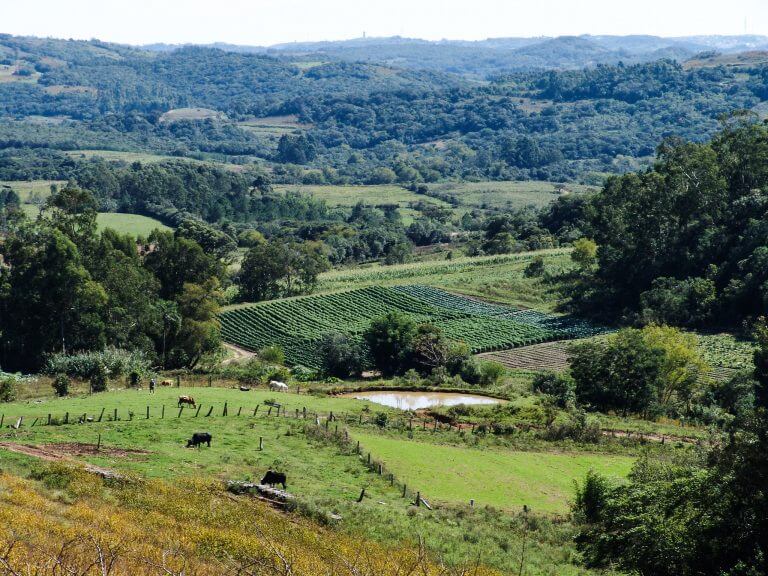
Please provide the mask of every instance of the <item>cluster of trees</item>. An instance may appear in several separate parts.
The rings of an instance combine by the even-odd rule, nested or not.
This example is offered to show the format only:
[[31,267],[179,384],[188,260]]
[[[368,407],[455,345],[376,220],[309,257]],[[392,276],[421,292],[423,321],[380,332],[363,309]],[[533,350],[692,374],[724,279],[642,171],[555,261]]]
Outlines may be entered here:
[[440,383],[452,377],[457,377],[467,384],[488,386],[496,382],[503,375],[503,366],[492,362],[479,362],[473,358],[465,344],[448,340],[437,326],[430,324],[418,324],[408,316],[394,312],[373,320],[362,336],[362,340],[356,340],[340,333],[329,333],[318,343],[324,374],[344,378],[360,374],[365,366],[371,365],[386,377],[401,375],[411,371]]
[[0,361],[7,370],[39,371],[50,354],[98,350],[109,347],[141,351],[157,365],[165,367],[194,366],[203,355],[219,348],[220,338],[217,318],[223,267],[216,258],[205,253],[196,241],[171,233],[155,232],[149,239],[150,252],[144,259],[139,255],[135,239],[108,230],[98,233],[96,227],[97,201],[88,191],[69,185],[49,198],[40,217],[31,223],[17,210],[4,210],[9,226],[2,240],[2,265],[0,269]]
[[726,428],[727,434],[717,441],[703,459],[681,458],[670,461],[641,460],[635,467],[627,484],[615,485],[595,474],[590,474],[578,491],[575,507],[576,518],[580,526],[577,543],[587,563],[594,567],[611,567],[645,576],[752,576],[768,572],[768,501],[765,488],[768,484],[768,332],[762,318],[756,332],[759,347],[754,354],[754,372],[741,377],[741,409]]
[[765,313],[768,296],[766,289],[768,277],[768,195],[768,125],[749,116],[732,118],[711,142],[702,144],[668,140],[659,147],[657,164],[647,171],[609,179],[603,190],[568,215],[563,210],[550,210],[550,222],[558,219],[557,211],[563,212],[559,225],[578,229],[598,243],[597,266],[583,268],[570,285],[574,305],[582,310],[640,321],[690,326],[728,325],[738,328]]

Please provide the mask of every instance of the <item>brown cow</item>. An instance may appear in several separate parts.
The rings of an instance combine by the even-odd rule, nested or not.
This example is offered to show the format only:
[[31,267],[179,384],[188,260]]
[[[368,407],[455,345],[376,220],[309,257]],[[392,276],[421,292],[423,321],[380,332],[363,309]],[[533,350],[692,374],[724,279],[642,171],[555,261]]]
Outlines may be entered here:
[[167,380],[162,380],[160,383],[161,386],[168,387],[173,386],[174,382],[172,380],[166,379]]
[[197,406],[193,397],[189,396],[181,395],[183,396],[179,396],[178,403],[178,407],[181,407],[183,405],[189,405],[194,408]]

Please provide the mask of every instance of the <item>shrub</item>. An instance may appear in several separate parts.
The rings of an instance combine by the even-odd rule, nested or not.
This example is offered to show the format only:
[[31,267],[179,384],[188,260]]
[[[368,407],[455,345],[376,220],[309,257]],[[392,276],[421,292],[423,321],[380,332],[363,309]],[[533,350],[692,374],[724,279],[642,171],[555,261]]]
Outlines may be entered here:
[[480,384],[482,379],[482,374],[480,365],[474,358],[470,358],[462,362],[459,374],[463,381],[469,384],[476,385]]
[[21,377],[12,374],[0,373],[0,402],[10,402],[16,399],[17,393],[17,385]]
[[102,351],[95,351],[69,355],[58,353],[48,356],[43,369],[46,374],[65,374],[71,378],[89,379],[96,370],[98,365],[104,366],[110,375],[115,378],[135,372],[141,375],[146,375],[150,367],[150,362],[143,353],[136,351],[130,351],[113,348],[108,348]]
[[530,278],[543,276],[545,269],[545,262],[543,256],[535,256],[531,261],[524,270],[524,276]]
[[70,380],[65,374],[57,374],[52,383],[52,386],[57,396],[62,397],[67,396],[69,392]]
[[559,407],[564,408],[574,404],[576,397],[575,391],[576,387],[574,380],[569,374],[562,374],[551,372],[543,372],[535,375],[532,385],[534,391],[551,396]]
[[263,361],[269,363],[283,365],[285,362],[285,354],[282,348],[276,345],[272,345],[261,349],[258,353],[258,357]]
[[388,421],[388,417],[387,413],[382,412],[378,412],[375,416],[374,419],[374,423],[378,426],[382,428],[383,428],[387,425]]
[[497,383],[503,376],[505,372],[505,367],[501,363],[490,361],[485,361],[480,364],[481,380],[481,384],[485,386],[489,386]]
[[306,382],[318,379],[317,371],[302,365],[295,365],[291,370],[292,375],[295,380],[301,382]]
[[96,393],[106,391],[109,374],[107,367],[101,363],[97,363],[90,377],[91,392]]

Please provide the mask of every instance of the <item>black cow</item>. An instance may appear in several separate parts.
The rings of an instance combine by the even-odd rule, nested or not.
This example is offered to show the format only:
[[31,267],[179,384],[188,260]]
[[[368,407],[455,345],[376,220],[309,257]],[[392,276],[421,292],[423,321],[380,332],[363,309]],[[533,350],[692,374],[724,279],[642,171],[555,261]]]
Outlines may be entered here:
[[269,485],[273,486],[278,484],[282,485],[283,489],[286,489],[286,476],[284,473],[276,472],[270,469],[266,472],[265,476],[261,480],[260,484],[265,485]]
[[210,447],[212,438],[211,434],[206,432],[202,433],[198,432],[193,434],[192,438],[187,442],[187,447],[198,447],[203,444],[207,444],[208,447]]

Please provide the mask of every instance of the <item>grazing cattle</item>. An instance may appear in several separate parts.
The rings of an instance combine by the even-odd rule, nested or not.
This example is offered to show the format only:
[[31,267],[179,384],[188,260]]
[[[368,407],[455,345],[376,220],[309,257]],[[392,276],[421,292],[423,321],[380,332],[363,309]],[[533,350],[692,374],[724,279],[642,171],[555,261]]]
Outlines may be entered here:
[[189,405],[195,409],[196,405],[194,398],[190,396],[186,396],[182,395],[183,396],[179,396],[178,403],[178,407],[181,407],[183,405]]
[[286,476],[284,473],[276,472],[270,469],[266,472],[265,476],[261,480],[260,484],[274,486],[274,485],[281,484],[284,490],[286,489]]
[[195,432],[192,437],[187,443],[187,447],[199,447],[203,444],[207,444],[208,447],[210,447],[212,438],[212,434],[205,432],[201,433],[199,432]]
[[269,386],[270,390],[281,392],[287,392],[289,388],[288,389],[288,385],[283,382],[276,381],[272,380],[271,382],[270,380]]
[[161,386],[168,387],[173,386],[174,382],[172,380],[166,379],[167,380],[162,380],[160,383]]

